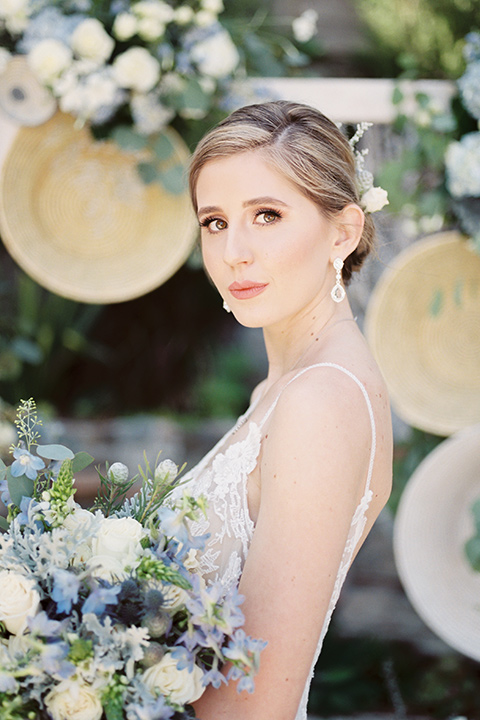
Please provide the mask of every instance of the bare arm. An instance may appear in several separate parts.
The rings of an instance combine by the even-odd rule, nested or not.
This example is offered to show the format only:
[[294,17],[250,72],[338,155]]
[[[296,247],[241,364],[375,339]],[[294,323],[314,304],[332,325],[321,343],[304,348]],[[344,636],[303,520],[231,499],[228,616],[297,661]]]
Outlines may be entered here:
[[300,378],[285,390],[272,417],[264,442],[261,465],[261,502],[258,520],[240,584],[240,591],[246,598],[243,608],[246,618],[245,628],[248,634],[268,641],[268,647],[263,651],[254,694],[237,693],[234,683],[217,691],[209,688],[195,706],[197,716],[203,720],[293,720],[308,676],[333,589],[355,508],[363,493],[370,453],[371,431],[365,400],[349,379],[328,372],[328,383],[319,373],[313,378]]

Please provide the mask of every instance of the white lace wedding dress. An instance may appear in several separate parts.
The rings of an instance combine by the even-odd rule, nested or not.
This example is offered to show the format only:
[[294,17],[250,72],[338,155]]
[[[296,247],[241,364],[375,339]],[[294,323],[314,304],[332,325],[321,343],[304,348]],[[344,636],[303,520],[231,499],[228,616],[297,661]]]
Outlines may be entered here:
[[[372,436],[370,459],[364,494],[354,513],[331,599],[318,642],[316,653],[295,720],[305,720],[309,689],[315,664],[319,656],[324,638],[344,581],[366,523],[366,512],[372,497],[370,486],[375,454],[376,438],[375,424],[371,403],[363,384],[348,369],[333,363],[319,363],[299,370],[285,385],[260,422],[256,423],[248,420],[257,403],[253,403],[244,415],[239,418],[236,424],[215,446],[183,479],[189,481],[188,490],[193,496],[204,495],[208,502],[207,517],[191,525],[193,535],[211,534],[200,559],[200,571],[207,581],[220,580],[227,590],[233,585],[238,584],[254,530],[254,525],[249,514],[247,492],[247,477],[255,469],[260,452],[263,426],[275,408],[281,393],[291,382],[312,368],[323,367],[335,368],[349,376],[361,390],[365,399],[370,417]],[[228,442],[237,430],[248,422],[248,433],[241,441]]]

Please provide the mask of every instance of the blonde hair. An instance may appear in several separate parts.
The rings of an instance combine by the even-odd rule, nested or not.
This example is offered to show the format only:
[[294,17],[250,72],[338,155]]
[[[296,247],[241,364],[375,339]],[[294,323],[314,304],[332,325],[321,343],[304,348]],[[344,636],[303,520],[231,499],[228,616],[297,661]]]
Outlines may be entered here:
[[[196,189],[199,174],[204,165],[210,161],[253,150],[261,150],[269,162],[322,210],[326,217],[332,218],[348,204],[359,203],[359,195],[356,183],[354,155],[347,139],[332,121],[317,110],[305,105],[284,101],[273,101],[244,107],[235,111],[204,136],[198,145],[191,160],[189,176],[190,193],[195,210],[197,210]],[[345,284],[349,281],[353,272],[358,271],[375,243],[375,230],[372,218],[366,213],[363,233],[357,248],[345,261],[342,273]]]

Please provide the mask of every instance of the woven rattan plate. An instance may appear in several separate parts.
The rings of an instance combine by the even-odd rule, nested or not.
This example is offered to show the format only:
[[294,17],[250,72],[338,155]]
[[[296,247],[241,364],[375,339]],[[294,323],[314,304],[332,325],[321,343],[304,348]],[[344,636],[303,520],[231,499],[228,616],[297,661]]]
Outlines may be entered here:
[[[186,192],[179,195],[170,194],[158,184],[145,185],[138,176],[136,166],[138,159],[135,154],[122,152],[112,141],[94,142],[87,128],[75,130],[71,116],[58,113],[50,120],[37,128],[20,128],[4,163],[0,192],[0,223],[2,238],[8,250],[21,267],[40,284],[57,294],[79,301],[93,303],[113,303],[135,298],[159,286],[175,272],[189,255],[196,233],[196,224]],[[186,164],[189,152],[180,137],[173,131],[167,130],[176,149],[172,162]]]
[[387,383],[394,408],[400,417],[413,426],[438,435],[448,435],[464,427],[480,422],[480,256],[470,249],[467,241],[456,232],[446,232],[420,240],[398,255],[381,277],[373,293],[366,313],[365,330],[369,342]]
[[394,525],[394,543],[395,559],[401,581],[414,608],[430,629],[452,647],[475,660],[480,661],[480,573],[473,570],[467,561],[464,549],[465,543],[474,533],[474,522],[471,506],[480,496],[480,424],[463,430],[444,441],[424,459],[410,479],[402,495]]

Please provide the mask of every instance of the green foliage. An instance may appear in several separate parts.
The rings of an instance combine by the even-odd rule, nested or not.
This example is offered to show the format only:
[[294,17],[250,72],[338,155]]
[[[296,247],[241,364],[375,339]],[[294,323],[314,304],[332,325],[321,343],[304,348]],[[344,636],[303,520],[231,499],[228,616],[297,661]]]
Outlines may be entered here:
[[414,77],[441,78],[457,78],[462,72],[464,65],[461,52],[464,36],[473,29],[480,28],[480,5],[477,0],[385,0],[355,0],[355,5],[371,36],[370,68],[376,74],[381,73],[385,76],[397,76],[401,73]]

